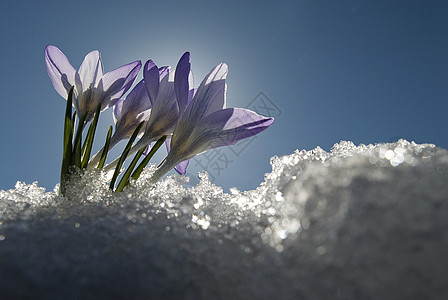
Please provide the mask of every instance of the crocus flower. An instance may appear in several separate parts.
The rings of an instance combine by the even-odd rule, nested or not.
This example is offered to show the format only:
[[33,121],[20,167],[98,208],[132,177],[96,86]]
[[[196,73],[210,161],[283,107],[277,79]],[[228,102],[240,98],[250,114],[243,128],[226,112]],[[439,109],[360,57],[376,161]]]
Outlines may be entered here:
[[141,61],[136,61],[118,68],[105,74],[103,72],[103,65],[98,51],[93,51],[87,54],[78,71],[75,70],[66,57],[57,47],[50,45],[45,48],[45,58],[47,71],[55,89],[63,98],[67,99],[70,88],[74,86],[74,93],[73,104],[79,117],[86,115],[86,123],[92,119],[98,105],[101,104],[101,111],[115,104],[127,91],[132,85],[141,67]]
[[[177,172],[185,173],[188,160],[196,155],[211,149],[234,144],[240,140],[250,137],[263,131],[273,123],[274,119],[261,116],[252,111],[241,108],[226,108],[226,85],[225,81],[228,69],[226,64],[222,63],[217,66],[205,77],[191,101],[187,100],[189,88],[185,88],[188,84],[189,69],[185,68],[175,76],[175,88],[178,92],[178,100],[181,111],[180,118],[171,138],[170,151],[163,164],[156,171],[151,179],[152,182],[156,182],[177,164]],[[187,52],[184,59],[189,61],[189,53]]]
[[[148,121],[151,109],[151,104],[145,85],[144,80],[141,80],[131,91],[126,97],[119,100],[114,107],[113,113],[113,117],[115,125],[115,130],[110,141],[109,150],[113,148],[121,140],[130,138],[133,133],[141,122],[146,122]],[[97,165],[103,153],[103,148],[98,153],[93,156],[89,163],[89,167],[93,167]]]
[[115,145],[118,141],[130,138],[137,127],[142,121],[146,123],[149,118],[151,109],[151,103],[146,90],[144,80],[141,80],[132,90],[125,99],[120,99],[114,107],[113,116],[115,124],[115,132],[111,139],[111,146]]
[[[176,93],[174,85],[174,73],[167,67],[158,68],[156,64],[152,60],[148,60],[144,67],[144,82],[147,94],[151,103],[151,112],[142,136],[136,144],[134,145],[129,153],[130,156],[144,147],[166,135],[167,136],[172,134],[179,118],[179,107],[176,98]],[[105,171],[109,171],[115,167],[118,162],[118,158],[105,167]],[[192,95],[191,90],[188,94]]]

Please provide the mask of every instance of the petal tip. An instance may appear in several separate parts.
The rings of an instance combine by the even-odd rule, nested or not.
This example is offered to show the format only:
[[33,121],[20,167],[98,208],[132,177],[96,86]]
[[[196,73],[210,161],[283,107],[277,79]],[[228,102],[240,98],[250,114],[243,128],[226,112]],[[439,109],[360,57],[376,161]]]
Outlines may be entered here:
[[147,70],[152,69],[150,68],[156,67],[156,64],[150,59],[148,60],[147,60],[144,66],[144,69]]
[[55,46],[50,44],[46,46],[44,51],[45,55],[45,56],[49,58],[49,57],[57,55],[63,52],[58,48]]
[[188,60],[189,63],[191,59],[190,51],[189,53],[188,51],[184,53],[182,57],[183,58]]
[[45,52],[47,52],[51,50],[52,49],[56,48],[56,49],[58,48],[53,45],[50,44],[45,47]]

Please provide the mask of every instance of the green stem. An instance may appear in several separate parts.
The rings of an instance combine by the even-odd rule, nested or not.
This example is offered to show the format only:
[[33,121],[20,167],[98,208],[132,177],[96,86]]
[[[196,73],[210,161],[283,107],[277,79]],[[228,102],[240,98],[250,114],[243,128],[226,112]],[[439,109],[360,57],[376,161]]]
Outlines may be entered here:
[[126,186],[129,184],[129,178],[131,174],[132,171],[136,165],[139,159],[142,155],[145,150],[146,147],[143,147],[142,149],[137,152],[132,161],[123,175],[123,176],[118,184],[116,190],[114,191],[119,192],[121,192],[124,188]]
[[61,175],[60,192],[61,196],[65,194],[65,186],[72,158],[72,147],[73,129],[73,125],[74,119],[71,118],[72,112],[72,102],[74,86],[72,86],[69,92],[66,107],[64,122],[64,126],[63,149],[63,157],[61,169]]
[[94,137],[96,130],[99,118],[101,108],[101,104],[100,103],[97,107],[94,117],[94,118],[89,127],[85,142],[83,146],[82,153],[83,154],[81,166],[82,169],[86,168],[90,157],[94,139]]
[[166,140],[167,136],[166,135],[161,137],[151,149],[147,156],[144,158],[140,164],[135,170],[132,175],[133,180],[137,180],[141,174],[143,170],[149,162],[155,153],[160,147],[164,142]]
[[119,159],[118,163],[115,169],[112,179],[110,183],[110,189],[113,190],[116,181],[120,172],[122,166],[128,155],[133,143],[140,131],[144,123],[145,122],[141,122],[138,126],[133,133],[126,146],[122,154]]
[[72,158],[72,162],[75,167],[81,168],[81,154],[82,132],[84,128],[85,122],[86,116],[87,118],[87,113],[86,113],[79,119],[78,120],[79,122],[74,141],[74,147],[73,145],[74,154]]
[[102,169],[105,163],[106,159],[109,149],[112,132],[112,127],[111,125],[108,131],[104,147],[103,148],[103,152],[102,152],[100,160],[97,167],[98,169]]

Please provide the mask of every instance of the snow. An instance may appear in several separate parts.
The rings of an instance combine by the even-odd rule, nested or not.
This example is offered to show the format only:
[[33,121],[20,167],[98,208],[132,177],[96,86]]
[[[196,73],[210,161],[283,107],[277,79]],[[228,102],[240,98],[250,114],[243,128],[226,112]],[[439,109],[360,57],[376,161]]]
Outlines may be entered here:
[[200,182],[194,187],[187,186],[188,178],[177,175],[170,176],[152,187],[147,181],[154,169],[148,168],[141,177],[122,193],[110,194],[104,174],[96,170],[75,174],[66,193],[69,199],[57,195],[57,189],[48,193],[36,184],[17,183],[15,189],[0,192],[0,298],[129,299],[312,299],[440,299],[448,296],[448,255],[448,151],[429,144],[418,144],[401,140],[396,143],[356,146],[351,142],[342,141],[326,152],[318,147],[310,151],[296,151],[291,155],[271,158],[272,172],[265,175],[265,180],[256,190],[240,191],[234,188],[228,193],[209,182],[206,173],[199,174]]

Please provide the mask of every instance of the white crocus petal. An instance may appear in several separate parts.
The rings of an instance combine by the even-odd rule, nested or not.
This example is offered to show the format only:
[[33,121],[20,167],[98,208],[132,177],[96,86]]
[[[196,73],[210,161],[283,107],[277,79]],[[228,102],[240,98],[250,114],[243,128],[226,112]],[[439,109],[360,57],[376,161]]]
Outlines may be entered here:
[[100,80],[103,76],[103,66],[100,55],[99,51],[95,50],[87,54],[82,63],[78,71],[83,88],[83,91],[86,91],[87,89],[97,87]]

